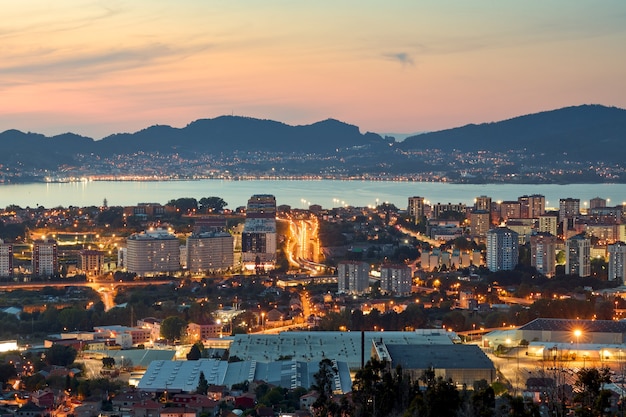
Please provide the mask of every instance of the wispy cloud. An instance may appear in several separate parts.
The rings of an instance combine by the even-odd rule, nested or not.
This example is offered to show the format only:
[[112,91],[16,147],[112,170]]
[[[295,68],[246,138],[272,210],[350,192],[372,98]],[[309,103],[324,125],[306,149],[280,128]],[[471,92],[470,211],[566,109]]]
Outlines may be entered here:
[[145,67],[158,63],[182,59],[213,47],[209,44],[195,45],[185,47],[168,45],[161,43],[154,43],[141,46],[93,51],[78,52],[66,55],[60,51],[46,50],[43,54],[39,54],[37,59],[12,65],[13,60],[9,59],[0,64],[0,74],[15,76],[19,79],[45,79],[49,81],[61,81],[80,80],[117,71],[131,70],[136,68]]
[[412,56],[405,52],[401,52],[397,53],[387,53],[382,55],[385,59],[401,63],[404,66],[414,66],[415,64],[413,59]]

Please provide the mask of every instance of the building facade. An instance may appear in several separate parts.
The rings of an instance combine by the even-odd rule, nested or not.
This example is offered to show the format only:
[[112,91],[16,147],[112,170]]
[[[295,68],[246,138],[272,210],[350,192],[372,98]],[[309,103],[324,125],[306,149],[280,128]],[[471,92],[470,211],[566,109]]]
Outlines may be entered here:
[[338,264],[337,270],[338,272],[338,293],[361,294],[367,292],[369,288],[369,265],[367,262],[359,261],[343,261]]
[[276,198],[272,195],[258,194],[260,195],[253,195],[248,201],[246,212],[246,218],[241,238],[242,256],[243,267],[250,270],[261,268],[265,270],[272,269],[276,261],[277,240],[276,227]]
[[381,266],[381,291],[395,295],[407,295],[411,293],[412,281],[412,271],[410,267],[403,264],[397,265],[385,265]]
[[520,204],[521,212],[521,218],[531,218],[529,219],[537,218],[545,213],[545,196],[537,194],[529,195],[525,195],[517,198]]
[[133,234],[127,239],[126,263],[126,267],[129,272],[133,272],[139,275],[153,275],[161,273],[170,273],[180,270],[180,255],[179,242],[176,236],[163,229],[156,229]]
[[43,239],[35,240],[33,243],[32,261],[32,273],[36,276],[48,276],[52,275],[58,271],[58,252],[57,241],[53,239],[47,239]]
[[559,239],[555,236],[545,233],[539,233],[530,237],[531,249],[531,265],[537,269],[537,271],[548,277],[552,277],[555,275],[556,259],[556,249]]
[[519,255],[518,249],[519,245],[518,240],[518,234],[510,229],[505,227],[500,227],[490,230],[487,234],[487,246],[486,259],[488,269],[493,272],[501,270],[513,270],[517,264]]
[[413,196],[408,198],[408,213],[410,218],[416,223],[420,222],[424,215],[424,197],[417,196]]
[[13,245],[5,242],[0,238],[0,277],[11,277],[13,274]]
[[490,227],[491,223],[491,219],[490,212],[483,210],[474,210],[470,215],[470,232],[472,236],[485,237]]
[[626,243],[622,242],[617,242],[613,244],[607,245],[608,259],[608,280],[613,281],[617,281],[623,284],[626,283]]
[[566,274],[575,275],[582,277],[586,277],[591,275],[590,253],[591,249],[591,242],[582,235],[577,235],[570,238],[566,241]]
[[102,274],[104,262],[104,253],[97,250],[92,250],[86,249],[80,251],[79,257],[80,261],[80,269],[88,276],[97,276]]
[[204,232],[206,233],[194,234],[188,237],[186,244],[186,254],[187,258],[186,263],[188,270],[193,273],[203,273],[207,271],[224,271],[233,267],[234,263],[234,253],[233,238],[229,233],[223,232]]

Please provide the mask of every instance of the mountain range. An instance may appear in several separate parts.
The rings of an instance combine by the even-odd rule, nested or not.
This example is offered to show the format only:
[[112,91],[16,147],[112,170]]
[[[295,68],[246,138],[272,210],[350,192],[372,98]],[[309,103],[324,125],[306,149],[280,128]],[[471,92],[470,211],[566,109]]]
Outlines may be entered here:
[[[256,153],[275,154],[274,159],[280,161],[282,157],[304,156],[319,160],[314,165],[300,164],[304,175],[340,167],[344,172],[409,174],[421,171],[444,171],[464,169],[459,163],[429,160],[428,154],[438,152],[448,155],[477,152],[508,153],[532,159],[534,163],[548,164],[552,161],[588,163],[622,164],[626,156],[626,109],[596,105],[581,105],[517,117],[503,121],[470,125],[412,136],[398,143],[392,137],[371,133],[361,133],[357,126],[330,119],[308,125],[294,126],[275,121],[233,116],[197,120],[182,128],[160,125],[152,126],[137,132],[116,134],[97,140],[70,133],[49,137],[39,134],[10,130],[0,133],[0,162],[4,171],[19,170],[42,170],[55,171],[63,167],[75,167],[92,163],[94,158],[98,160],[140,153],[146,154],[173,155],[189,159],[209,156],[217,160],[235,155]],[[291,164],[287,172],[298,175],[298,164]],[[417,161],[411,154],[422,155]],[[331,163],[319,163],[330,158]]]

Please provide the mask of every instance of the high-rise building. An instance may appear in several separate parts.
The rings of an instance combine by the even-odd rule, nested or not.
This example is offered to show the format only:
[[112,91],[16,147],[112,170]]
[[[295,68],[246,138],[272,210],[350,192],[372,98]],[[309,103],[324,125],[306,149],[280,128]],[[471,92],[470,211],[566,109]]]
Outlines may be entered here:
[[600,198],[601,197],[597,197],[590,199],[590,209],[607,207],[606,206],[607,202],[606,199]]
[[491,224],[490,217],[490,212],[483,210],[474,210],[470,215],[470,232],[472,236],[477,236],[482,237],[486,236]]
[[537,271],[548,277],[551,277],[555,275],[556,260],[556,248],[559,241],[557,237],[547,233],[539,233],[530,237],[531,249],[531,265],[537,269]]
[[518,234],[515,232],[505,227],[499,227],[491,230],[487,233],[487,246],[486,259],[488,269],[493,272],[501,270],[513,270],[518,262],[519,253]]
[[517,219],[521,218],[521,206],[520,202],[516,201],[504,201],[500,203],[500,216],[502,220],[506,222],[509,219]]
[[209,271],[219,271],[226,270],[233,267],[234,263],[234,253],[233,238],[229,233],[223,232],[207,232],[189,236],[186,243],[187,251],[187,267],[190,272],[195,273],[203,273]]
[[409,266],[402,264],[387,264],[381,266],[381,290],[387,293],[400,296],[411,294],[412,278],[412,271]]
[[337,270],[338,272],[338,293],[362,294],[368,291],[369,287],[369,265],[367,262],[359,261],[343,261],[338,264]]
[[566,240],[566,274],[575,275],[582,277],[586,277],[591,275],[590,255],[591,247],[591,241],[582,235],[576,235]]
[[485,196],[484,195],[476,198],[475,201],[474,209],[477,211],[482,211],[491,212],[492,206],[492,201],[491,197]]
[[580,214],[580,199],[569,198],[559,199],[559,222],[563,222],[566,219],[572,219]]
[[555,236],[557,235],[558,227],[558,216],[555,211],[554,214],[548,213],[544,214],[539,217],[538,231],[542,233],[548,233]]
[[57,240],[44,238],[33,241],[32,264],[32,273],[36,276],[49,276],[55,274],[58,270]]
[[424,215],[424,197],[415,196],[408,198],[408,212],[409,216],[415,223],[419,223],[422,219]]
[[545,211],[545,196],[537,194],[529,195],[525,195],[517,198],[520,205],[520,212],[521,218],[537,218],[542,215]]
[[156,229],[133,234],[127,239],[126,262],[126,267],[129,272],[133,272],[139,275],[151,275],[168,272],[174,272],[180,270],[180,251],[178,238],[173,234],[163,229]]
[[272,195],[258,194],[260,195],[253,195],[248,201],[246,212],[246,219],[242,236],[242,260],[244,268],[251,270],[261,268],[265,270],[272,269],[276,261],[277,240],[276,227],[276,198]]
[[622,285],[626,283],[626,243],[622,242],[617,242],[613,244],[607,245],[607,251],[609,256],[608,265],[608,280],[620,282]]
[[13,245],[9,243],[5,243],[1,238],[0,240],[0,277],[9,277],[13,275]]
[[88,276],[97,276],[101,274],[103,270],[104,260],[104,253],[98,250],[85,249],[80,251],[79,255],[80,257],[80,269]]

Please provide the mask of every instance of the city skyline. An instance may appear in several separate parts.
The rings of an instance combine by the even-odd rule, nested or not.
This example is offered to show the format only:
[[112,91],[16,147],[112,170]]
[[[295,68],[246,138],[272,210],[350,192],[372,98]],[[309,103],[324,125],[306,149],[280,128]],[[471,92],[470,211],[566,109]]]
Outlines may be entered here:
[[446,2],[317,2],[313,4],[294,2],[233,3],[120,1],[103,3],[62,1],[53,3],[35,1],[4,6],[0,54],[0,92],[0,131],[15,129],[53,135],[70,131],[99,139],[115,132],[133,132],[158,123],[181,127],[194,120],[229,114],[276,120],[291,124],[308,124],[331,117],[359,126],[362,131],[410,133],[450,128],[470,123],[489,122],[572,105],[595,103],[626,108],[625,88],[620,76],[626,69],[626,58],[619,52],[626,39],[626,4],[618,1],[603,2],[603,8],[587,2],[493,4],[482,1],[468,3]]

